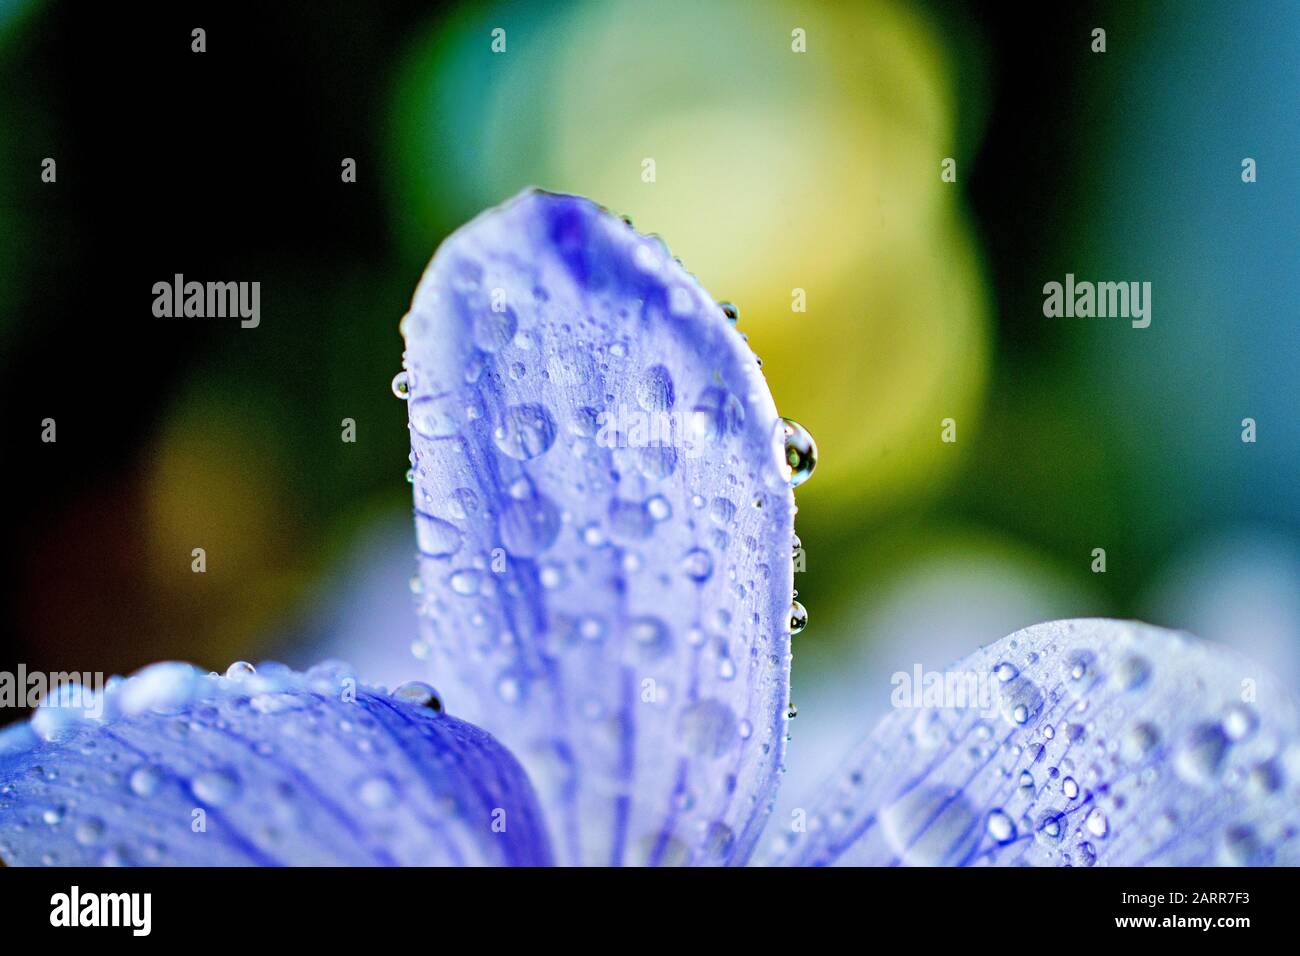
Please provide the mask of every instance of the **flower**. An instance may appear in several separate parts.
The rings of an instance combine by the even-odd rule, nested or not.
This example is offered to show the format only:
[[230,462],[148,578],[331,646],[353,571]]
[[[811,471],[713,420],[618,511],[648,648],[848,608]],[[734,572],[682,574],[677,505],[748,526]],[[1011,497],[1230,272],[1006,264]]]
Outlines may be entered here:
[[[42,706],[32,720],[0,734],[0,856],[10,863],[238,863],[741,864],[751,860],[770,813],[787,741],[791,635],[805,617],[793,598],[794,486],[808,476],[817,452],[805,432],[779,416],[752,353],[725,313],[662,245],[583,198],[528,191],[452,234],[426,271],[402,325],[408,350],[393,391],[409,403],[421,638],[429,679],[388,693],[359,686],[345,666],[326,663],[301,675],[277,665],[235,664],[223,677],[168,663],[113,682],[86,707]],[[851,758],[842,777],[821,788],[757,859],[773,863],[1277,863],[1295,860],[1299,769],[1295,711],[1282,693],[1227,652],[1142,624],[1084,621],[1037,625],[973,654],[950,672],[982,692],[979,707],[947,691],[900,703]]]

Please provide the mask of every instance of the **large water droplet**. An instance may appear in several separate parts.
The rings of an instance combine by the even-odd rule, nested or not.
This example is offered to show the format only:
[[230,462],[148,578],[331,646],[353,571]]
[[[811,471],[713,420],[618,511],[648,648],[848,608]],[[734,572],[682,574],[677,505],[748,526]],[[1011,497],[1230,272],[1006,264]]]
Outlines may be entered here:
[[662,365],[654,365],[643,372],[636,385],[637,402],[647,411],[653,413],[670,410],[675,402],[674,386],[668,370]]
[[794,636],[800,633],[806,628],[808,617],[806,609],[799,601],[796,600],[791,603],[789,624],[791,636]]
[[1203,786],[1214,781],[1230,744],[1229,740],[1220,724],[1202,724],[1192,729],[1183,743],[1174,761],[1175,770],[1181,778],[1190,783]]
[[412,402],[409,409],[412,428],[420,435],[426,438],[435,439],[451,437],[459,432],[459,410],[455,396],[449,392],[438,396],[422,397]]
[[512,500],[501,509],[498,526],[502,542],[510,553],[520,557],[533,557],[539,555],[554,543],[559,533],[561,522],[558,510],[549,499],[540,494],[523,500]]
[[705,699],[693,703],[682,711],[678,719],[678,735],[688,752],[699,756],[716,759],[728,751],[736,738],[737,728],[736,716],[728,704],[716,699]]
[[807,481],[812,475],[817,463],[817,447],[811,435],[803,426],[789,418],[782,418],[778,426],[782,432],[785,463],[789,470],[791,487],[797,487]]
[[691,428],[697,438],[706,441],[719,441],[739,432],[744,424],[744,410],[739,400],[733,395],[720,387],[709,387],[702,392],[692,411],[691,420]]
[[997,688],[1000,709],[1004,717],[1014,724],[1023,725],[1030,723],[1040,714],[1044,701],[1043,694],[1035,684],[1022,676],[1018,676]]
[[506,306],[499,311],[491,310],[478,313],[474,318],[473,329],[475,344],[482,350],[489,353],[496,352],[512,340],[517,330],[517,316],[512,308]]
[[461,548],[462,538],[460,531],[448,522],[416,510],[415,517],[417,543],[420,553],[429,557],[446,557],[454,554]]
[[556,427],[552,414],[541,404],[527,403],[509,407],[504,411],[501,424],[493,431],[494,442],[503,453],[515,459],[528,460],[538,457],[549,449],[554,442]]
[[904,864],[916,866],[951,866],[964,861],[980,840],[980,830],[976,813],[968,799],[958,791],[932,785],[909,791],[881,812],[880,817],[882,832],[890,846]]

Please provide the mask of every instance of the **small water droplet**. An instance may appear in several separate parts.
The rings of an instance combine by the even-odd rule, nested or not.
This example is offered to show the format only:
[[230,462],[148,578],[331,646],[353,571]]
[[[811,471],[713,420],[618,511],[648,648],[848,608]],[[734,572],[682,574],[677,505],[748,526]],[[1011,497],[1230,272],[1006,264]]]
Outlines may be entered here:
[[220,806],[226,804],[238,794],[239,783],[232,773],[222,770],[203,771],[192,781],[191,786],[194,796],[203,802],[213,806]]
[[382,776],[373,776],[365,779],[358,785],[357,795],[362,804],[371,809],[378,810],[389,808],[396,800],[396,791],[391,781]]
[[1010,816],[999,807],[989,812],[986,825],[986,830],[989,836],[999,844],[1006,844],[1012,842],[1016,837],[1017,833],[1015,825]]
[[391,383],[391,390],[396,397],[403,400],[409,399],[411,389],[409,372],[405,371],[401,371],[394,376]]
[[713,561],[707,550],[700,548],[693,548],[687,551],[682,561],[682,568],[685,574],[693,581],[701,583],[708,580],[713,570]]
[[129,787],[134,794],[141,797],[150,797],[158,790],[163,778],[162,773],[155,767],[146,765],[139,767],[132,772],[129,778]]
[[105,831],[105,824],[97,818],[91,817],[80,822],[75,829],[75,840],[82,845],[90,845],[96,843],[102,838]]
[[394,699],[410,705],[427,708],[436,712],[442,712],[443,706],[441,699],[436,690],[429,684],[419,681],[407,681],[393,690],[390,696]]

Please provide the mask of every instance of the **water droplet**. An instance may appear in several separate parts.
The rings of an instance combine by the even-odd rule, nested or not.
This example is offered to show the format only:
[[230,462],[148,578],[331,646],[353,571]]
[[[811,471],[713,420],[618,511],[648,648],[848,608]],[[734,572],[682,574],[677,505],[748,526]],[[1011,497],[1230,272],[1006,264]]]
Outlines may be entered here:
[[720,441],[740,431],[744,422],[744,410],[739,400],[733,395],[720,387],[709,387],[704,390],[692,411],[691,420],[691,428],[697,438],[711,442]]
[[1115,671],[1115,680],[1119,687],[1125,690],[1135,690],[1140,688],[1148,681],[1151,671],[1151,665],[1145,658],[1134,655],[1125,659]]
[[429,684],[419,681],[409,681],[400,685],[392,691],[391,698],[413,706],[423,707],[438,712],[442,712],[443,706],[441,699],[436,690]]
[[131,774],[128,782],[131,791],[138,796],[147,798],[156,793],[163,779],[162,774],[156,767],[146,765],[136,768]]
[[1107,817],[1100,807],[1094,807],[1088,815],[1085,821],[1085,826],[1089,833],[1098,838],[1102,838],[1107,835],[1109,826]]
[[1005,661],[995,665],[994,672],[1000,682],[1006,683],[1019,676],[1019,670],[1015,665]]
[[399,399],[406,400],[409,398],[411,389],[410,382],[410,377],[408,371],[401,371],[394,376],[391,383],[391,389],[394,395]]
[[1175,769],[1179,776],[1187,782],[1203,786],[1212,782],[1217,777],[1220,766],[1231,742],[1219,724],[1201,724],[1191,730],[1174,760]]
[[701,548],[693,548],[687,551],[682,561],[682,568],[687,577],[696,582],[703,582],[709,579],[713,570],[713,562],[709,553]]
[[718,305],[729,325],[735,326],[738,322],[739,318],[739,311],[736,305],[730,302],[720,302]]
[[482,577],[482,573],[476,569],[467,568],[454,571],[449,578],[449,584],[454,593],[464,596],[472,596],[479,593]]
[[84,845],[90,845],[96,843],[102,838],[105,831],[105,824],[97,818],[91,817],[80,822],[75,829],[75,838],[78,843]]
[[1244,739],[1254,732],[1258,724],[1258,719],[1253,711],[1248,705],[1238,703],[1230,707],[1223,718],[1223,728],[1227,737],[1234,742]]
[[999,807],[989,812],[986,824],[986,831],[991,838],[999,844],[1006,844],[1014,841],[1018,832],[1010,816]]
[[508,407],[503,414],[501,423],[493,432],[494,442],[503,453],[518,460],[531,460],[545,453],[554,442],[556,426],[550,411],[540,404],[527,403]]
[[358,785],[357,795],[362,804],[373,810],[380,810],[392,806],[396,798],[396,791],[391,781],[384,776],[373,776],[365,779]]
[[609,507],[609,522],[611,534],[622,540],[639,540],[649,537],[653,530],[653,521],[646,504],[642,502],[616,498],[611,500]]
[[237,795],[240,784],[231,772],[222,770],[211,770],[200,773],[191,783],[191,789],[195,797],[204,803],[214,806],[225,805]]
[[415,514],[415,520],[418,550],[427,557],[445,557],[455,554],[462,545],[461,532],[448,522],[417,510]]
[[666,653],[670,646],[669,630],[659,618],[644,616],[629,620],[629,633],[639,649],[649,657],[656,658]]
[[1072,800],[1078,797],[1080,790],[1078,783],[1073,777],[1067,776],[1062,780],[1062,791],[1067,799]]
[[1017,677],[1001,686],[998,694],[1001,710],[1005,718],[1017,725],[1024,725],[1033,721],[1041,711],[1044,701],[1043,696],[1037,685],[1023,677]]
[[225,673],[225,677],[233,681],[242,681],[256,674],[255,666],[245,661],[237,661],[230,664]]
[[722,497],[718,497],[713,499],[710,505],[710,517],[717,525],[726,526],[733,520],[736,510],[735,504],[728,499]]
[[1047,810],[1040,816],[1035,829],[1035,836],[1038,841],[1046,845],[1050,845],[1060,842],[1064,834],[1066,826],[1066,818],[1060,812],[1053,810]]
[[420,435],[429,439],[440,439],[454,436],[460,431],[459,414],[459,404],[452,392],[439,395],[422,397],[415,400],[409,405],[409,417],[412,428]]
[[1120,753],[1127,761],[1134,762],[1140,760],[1155,747],[1159,740],[1159,733],[1154,725],[1144,722],[1131,727],[1125,734],[1121,743]]
[[672,509],[667,499],[661,495],[654,495],[646,501],[646,510],[649,515],[654,521],[661,522],[666,520],[672,516]]
[[969,800],[958,791],[938,786],[928,786],[911,790],[883,810],[880,815],[882,832],[890,846],[904,864],[918,866],[950,866],[963,862],[978,844],[980,833],[978,817]]
[[783,454],[785,463],[789,471],[789,479],[791,487],[798,487],[811,477],[817,464],[817,447],[809,432],[800,424],[789,418],[782,418],[778,424],[783,440]]
[[475,343],[482,351],[492,353],[499,350],[514,338],[518,323],[516,314],[512,308],[506,306],[500,311],[490,309],[476,314],[473,323],[473,331]]
[[806,610],[800,602],[796,600],[791,603],[789,624],[791,636],[797,635],[803,631],[807,624],[808,615]]
[[737,722],[735,714],[727,704],[718,699],[704,699],[696,702],[685,708],[679,715],[677,729],[679,737],[687,751],[698,756],[717,759],[730,749],[737,734]]
[[636,398],[642,408],[651,413],[669,411],[675,403],[674,385],[668,370],[662,365],[654,365],[643,372],[636,385]]

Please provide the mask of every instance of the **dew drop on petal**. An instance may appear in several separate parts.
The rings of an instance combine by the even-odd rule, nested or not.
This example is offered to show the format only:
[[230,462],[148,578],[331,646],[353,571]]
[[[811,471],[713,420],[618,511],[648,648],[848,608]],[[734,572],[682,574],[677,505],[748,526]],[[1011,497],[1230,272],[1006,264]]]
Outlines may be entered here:
[[808,618],[807,611],[799,601],[796,600],[791,603],[789,624],[790,628],[790,632],[792,636],[797,635],[803,631],[806,627]]
[[235,798],[239,790],[239,783],[232,773],[222,770],[209,770],[201,773],[194,778],[191,784],[192,792],[197,799],[212,806],[222,806]]
[[407,400],[410,395],[410,378],[409,373],[405,371],[401,371],[394,376],[391,383],[391,390],[396,397],[403,400]]
[[424,682],[418,681],[407,681],[393,690],[390,696],[394,699],[413,706],[424,707],[439,713],[444,709],[440,696],[432,686]]
[[789,418],[782,418],[778,425],[782,432],[784,461],[789,471],[791,487],[797,487],[807,481],[812,475],[816,467],[818,454],[816,445],[810,433],[800,424]]

